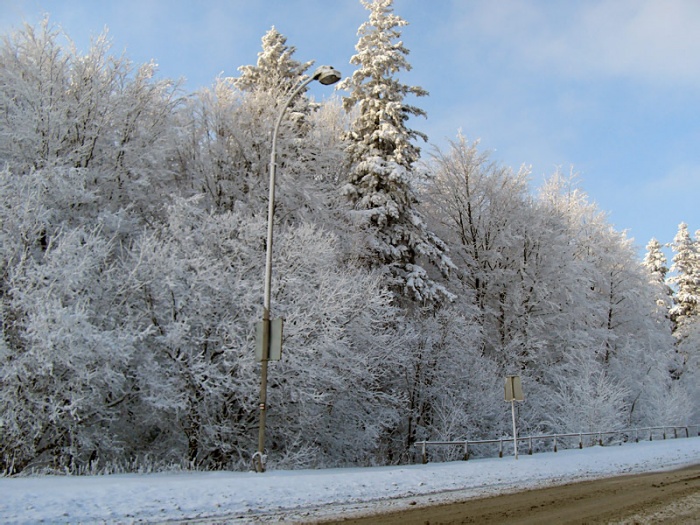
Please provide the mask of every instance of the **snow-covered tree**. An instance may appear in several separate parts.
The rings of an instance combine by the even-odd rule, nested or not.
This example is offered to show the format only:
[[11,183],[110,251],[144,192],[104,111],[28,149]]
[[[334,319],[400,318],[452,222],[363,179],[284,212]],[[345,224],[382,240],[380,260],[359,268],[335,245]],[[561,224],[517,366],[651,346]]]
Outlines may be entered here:
[[117,461],[122,459],[123,447],[115,421],[119,420],[131,391],[130,366],[137,342],[137,332],[114,315],[112,304],[124,281],[113,261],[113,244],[102,235],[100,226],[90,228],[76,227],[52,236],[40,257],[33,256],[30,247],[26,247],[14,264],[4,268],[0,309],[2,321],[2,350],[0,354],[0,472],[19,472],[28,467],[67,469],[87,468],[95,460]]
[[[150,386],[143,384],[142,408],[162,435],[183,448],[185,439],[188,460],[205,467],[242,465],[252,452],[257,420],[257,365],[254,361],[254,324],[260,315],[262,253],[266,231],[265,219],[232,212],[212,213],[201,210],[194,201],[182,201],[172,208],[168,226],[145,241],[138,253],[139,269],[135,274],[141,284],[133,310],[137,310],[149,333],[143,344],[152,351],[142,379],[150,378]],[[272,465],[291,467],[381,462],[380,437],[395,418],[397,399],[381,388],[398,354],[400,339],[384,329],[395,315],[376,277],[359,268],[345,267],[334,235],[308,223],[282,227],[278,236],[273,283],[275,311],[285,319],[283,360],[270,364],[269,387],[268,443]]]
[[698,310],[700,302],[700,255],[697,241],[693,240],[688,231],[687,223],[681,223],[671,246],[675,253],[671,270],[675,274],[670,277],[669,282],[675,286],[674,305],[671,309],[670,314],[675,326],[674,331],[681,338],[684,327],[689,324],[697,321],[700,311]]
[[[535,431],[681,422],[691,411],[697,417],[700,324],[694,321],[697,300],[676,303],[689,309],[675,340],[656,304],[666,268],[655,244],[641,266],[626,234],[617,232],[571,180],[556,173],[535,197],[528,187],[529,172],[498,166],[462,139],[421,167],[429,174],[416,185],[420,134],[407,128],[408,118],[423,113],[403,100],[422,91],[399,83],[394,75],[409,67],[390,0],[365,1],[371,20],[362,26],[345,114],[338,100],[315,104],[300,95],[279,132],[280,171],[272,290],[275,311],[286,319],[283,358],[269,367],[268,463],[279,467],[362,465],[409,461],[416,439],[492,438],[509,431],[509,416],[501,399],[504,374],[521,373],[529,396],[520,411],[521,428]],[[0,475],[38,467],[79,473],[180,464],[200,468],[248,468],[257,433],[259,370],[254,358],[254,323],[260,316],[270,131],[289,87],[304,79],[306,65],[295,62],[283,36],[273,30],[265,36],[258,66],[243,67],[241,79],[218,79],[213,87],[180,101],[173,82],[154,80],[152,63],[136,69],[123,57],[110,57],[108,41],[100,36],[85,55],[57,44],[61,34],[46,23],[6,37],[0,48],[0,262]],[[697,246],[686,230],[676,243],[675,284],[686,299],[697,297]],[[352,213],[332,205],[348,173]],[[428,263],[454,271],[456,278],[444,282]]]
[[[684,391],[692,408],[685,416],[692,421],[697,421],[700,416],[700,323],[694,321],[684,331],[684,337],[678,341],[675,348],[674,363],[675,367],[672,371],[672,376],[680,386],[679,390],[671,391],[681,398]],[[672,409],[677,414],[677,407]]]
[[645,390],[655,385],[668,368],[672,344],[669,324],[657,307],[658,289],[650,285],[648,271],[637,262],[637,255],[631,240],[624,233],[616,232],[607,222],[605,215],[565,178],[557,177],[548,184],[546,196],[551,212],[560,212],[567,242],[559,246],[560,251],[571,247],[569,254],[571,267],[576,273],[564,277],[572,286],[568,299],[561,303],[567,314],[558,332],[565,334],[562,346],[566,354],[592,353],[603,365],[602,371],[625,391],[624,404],[628,412],[622,415],[630,423],[645,421]]
[[[686,384],[695,382],[694,386],[688,386],[691,397],[697,390],[698,364],[700,360],[698,356],[698,343],[700,339],[700,250],[699,245],[700,231],[696,232],[696,238],[692,239],[688,231],[687,223],[681,223],[671,246],[675,253],[671,270],[672,274],[668,281],[674,288],[673,305],[670,310],[670,316],[673,323],[673,332],[676,342],[674,359],[669,367],[672,377]],[[694,408],[695,413],[699,411],[697,403]]]
[[[576,355],[599,360],[602,371],[624,392],[623,407],[631,412],[618,416],[641,420],[643,411],[640,393],[658,379],[658,370],[664,370],[669,360],[670,330],[663,316],[656,313],[655,288],[649,286],[648,276],[637,262],[631,240],[611,228],[603,215],[570,180],[557,173],[545,185],[536,199],[527,188],[528,172],[524,169],[516,173],[489,160],[478,148],[478,143],[467,144],[462,136],[447,153],[437,151],[430,165],[431,177],[426,185],[426,212],[440,236],[449,243],[457,269],[449,287],[452,292],[477,306],[482,330],[482,353],[491,359],[499,374],[522,373],[545,398],[552,386],[549,370]],[[529,404],[521,411],[524,425],[536,431],[545,413],[554,414],[558,408]]]
[[624,385],[617,379],[609,374],[601,362],[595,359],[593,355],[578,352],[570,356],[561,364],[550,370],[552,387],[548,397],[548,411],[543,415],[545,427],[553,431],[566,433],[585,432],[596,432],[606,428],[612,430],[627,428],[628,394]]
[[278,466],[380,464],[386,462],[385,435],[396,425],[402,396],[387,387],[397,371],[405,338],[403,334],[391,328],[399,312],[389,304],[390,298],[377,274],[345,262],[338,237],[321,226],[304,224],[289,229],[277,243],[275,276],[273,284],[275,311],[285,319],[283,360],[270,366],[269,401],[272,408],[268,416],[269,437],[272,462]]
[[429,261],[446,274],[452,265],[445,245],[427,226],[417,207],[417,198],[411,182],[415,179],[414,166],[421,153],[413,141],[418,138],[426,139],[425,135],[408,127],[410,116],[425,116],[424,111],[405,102],[407,95],[424,96],[428,93],[422,88],[401,83],[397,77],[399,71],[412,69],[406,57],[409,51],[400,40],[400,28],[408,23],[393,13],[393,0],[362,1],[370,13],[369,20],[361,25],[355,54],[350,61],[359,68],[339,86],[351,93],[343,101],[346,110],[357,109],[348,138],[347,156],[350,166],[349,180],[342,189],[352,205],[354,218],[368,234],[369,264],[385,271],[388,285],[398,296],[421,302],[440,302],[450,295],[445,288],[429,275],[423,264]]
[[[312,66],[313,60],[302,64],[293,58],[296,48],[286,44],[287,38],[273,27],[262,37],[262,50],[258,55],[257,66],[249,65],[240,67],[241,76],[232,80],[233,86],[246,94],[248,99],[253,99],[250,109],[257,109],[257,114],[263,122],[271,116],[276,120],[282,105],[287,103],[288,98],[302,82],[308,78],[305,73]],[[277,153],[278,166],[296,175],[300,163],[307,154],[308,146],[305,142],[305,138],[310,129],[307,116],[318,107],[309,100],[306,94],[306,87],[291,103],[286,113],[280,138],[286,137],[286,141],[281,139]],[[267,134],[260,134],[268,143],[271,125]]]
[[184,194],[189,195],[203,194],[205,199],[202,203],[223,210],[232,210],[243,205],[251,205],[264,210],[267,191],[267,165],[269,161],[269,139],[267,130],[271,129],[273,122],[268,103],[258,104],[258,94],[245,95],[234,88],[232,78],[217,79],[213,87],[201,90],[188,99],[187,103],[178,114],[178,118],[184,125],[177,142],[178,180]]
[[283,35],[273,26],[262,38],[262,51],[258,53],[257,65],[246,65],[238,68],[242,75],[234,80],[235,87],[246,92],[262,91],[274,93],[278,97],[291,94],[298,84],[300,77],[306,73],[313,63],[312,61],[302,63],[292,58],[297,48],[287,45],[287,38]]
[[[507,363],[517,367],[516,360],[525,359],[529,351],[524,343],[523,309],[527,311],[529,301],[538,302],[535,295],[546,290],[547,282],[533,283],[534,274],[528,274],[535,258],[528,259],[537,242],[525,229],[535,221],[527,194],[528,171],[524,169],[517,173],[489,161],[487,155],[478,151],[478,143],[468,144],[462,136],[446,153],[437,150],[432,159],[430,177],[425,187],[426,212],[441,237],[449,243],[457,269],[455,273],[457,285],[451,290],[470,299],[479,309],[482,327],[485,334],[485,351],[492,356],[498,355],[497,360],[502,367]],[[532,290],[531,294],[523,295],[523,289]]]
[[176,94],[171,81],[155,82],[151,63],[137,70],[123,57],[111,57],[105,34],[94,41],[86,55],[79,54],[69,40],[69,46],[58,45],[62,34],[45,20],[36,28],[28,26],[5,37],[0,48],[0,154],[5,164],[0,176],[0,307],[2,326],[0,397],[1,470],[13,473],[29,466],[71,469],[75,472],[99,461],[120,462],[127,453],[125,416],[133,391],[133,353],[140,331],[114,310],[129,279],[120,261],[146,221],[157,221],[173,186],[169,162],[170,133],[178,133],[171,120]]
[[659,288],[659,296],[657,303],[661,307],[667,310],[671,308],[673,291],[667,284],[667,276],[669,272],[666,256],[662,250],[662,246],[658,240],[652,238],[646,246],[646,252],[642,264],[647,270],[649,274],[649,280],[651,284]]
[[113,212],[129,207],[135,220],[152,221],[163,208],[151,198],[155,192],[166,196],[173,189],[174,179],[170,166],[171,139],[178,131],[172,120],[173,109],[177,104],[177,86],[169,80],[154,81],[155,65],[151,63],[135,68],[125,57],[114,57],[109,54],[110,44],[105,34],[95,39],[85,55],[80,55],[74,45],[60,46],[59,39],[64,35],[45,19],[36,29],[28,25],[4,38],[0,47],[0,101],[2,112],[0,119],[0,157],[18,177],[34,169],[67,168],[84,170],[88,189],[98,194],[97,209],[81,205],[72,207],[71,214],[83,216],[107,209]]
[[394,365],[394,372],[389,378],[390,390],[399,394],[399,419],[385,438],[387,459],[392,462],[410,461],[415,452],[414,442],[424,439],[461,439],[468,436],[473,439],[500,433],[500,398],[502,394],[497,364],[482,352],[484,336],[477,314],[477,309],[458,298],[455,302],[444,306],[432,315],[410,315],[397,321],[397,327],[402,336],[401,352]]
[[654,282],[665,283],[669,269],[667,265],[667,259],[662,250],[662,246],[657,239],[652,238],[646,246],[646,253],[642,263],[648,270],[653,281]]
[[[211,88],[201,90],[192,97],[179,116],[185,130],[178,139],[179,179],[205,194],[208,202],[223,210],[235,209],[254,214],[266,209],[268,193],[268,175],[272,130],[282,105],[286,103],[291,91],[307,78],[304,73],[311,63],[301,64],[292,58],[295,48],[286,46],[286,39],[274,28],[263,37],[263,47],[256,66],[241,66],[242,76],[218,78]],[[315,104],[301,92],[286,111],[278,133],[276,155],[278,171],[276,204],[277,218],[292,222],[298,221],[303,217],[323,222],[323,217],[331,208],[330,204],[342,172],[343,146],[340,135],[347,127],[346,118],[340,116],[337,100],[327,104]]]

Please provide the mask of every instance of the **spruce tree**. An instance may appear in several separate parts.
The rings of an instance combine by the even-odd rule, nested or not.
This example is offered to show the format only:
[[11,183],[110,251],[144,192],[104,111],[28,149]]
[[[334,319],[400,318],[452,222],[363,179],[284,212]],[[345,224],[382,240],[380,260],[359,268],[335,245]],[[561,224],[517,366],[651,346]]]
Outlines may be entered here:
[[[237,68],[241,73],[240,77],[232,80],[234,87],[246,94],[249,102],[260,107],[260,122],[276,118],[281,107],[302,81],[308,78],[305,74],[314,61],[300,62],[292,58],[297,48],[287,45],[287,38],[273,26],[262,38],[262,49],[258,54],[257,65],[247,65]],[[315,107],[305,95],[308,89],[304,88],[291,104],[285,120],[291,126],[297,138],[303,138],[309,131],[310,127],[307,122],[307,117]],[[304,144],[296,144],[294,158],[303,155]],[[279,151],[280,163],[284,163],[285,152]]]
[[647,268],[653,282],[664,283],[669,270],[667,266],[667,260],[665,255],[662,251],[662,246],[657,239],[652,238],[646,246],[647,252],[645,255],[643,262],[643,266]]
[[666,283],[667,275],[669,271],[666,255],[662,252],[662,246],[657,239],[652,238],[646,246],[646,253],[642,263],[643,267],[647,269],[649,276],[649,282],[654,286],[658,288],[657,305],[664,308],[667,312],[671,308],[673,291]]
[[312,61],[302,63],[293,59],[296,48],[287,44],[287,38],[283,35],[273,26],[262,38],[262,51],[258,53],[257,65],[247,65],[237,68],[241,73],[241,77],[234,79],[234,85],[242,91],[251,92],[260,90],[281,95],[290,94],[298,84],[301,76],[311,67]]
[[361,25],[358,31],[357,52],[350,61],[359,68],[339,87],[351,93],[342,100],[346,111],[356,108],[356,116],[347,137],[349,145],[346,151],[350,165],[349,179],[343,190],[353,208],[353,215],[358,218],[368,234],[370,266],[382,268],[390,288],[397,296],[425,303],[439,303],[450,295],[445,288],[433,280],[422,265],[424,260],[430,261],[446,275],[452,266],[445,244],[429,230],[417,208],[418,200],[411,183],[414,173],[414,165],[420,156],[420,149],[412,142],[417,138],[427,139],[426,135],[407,127],[410,116],[426,116],[423,110],[404,102],[407,95],[424,96],[428,93],[422,88],[401,83],[397,78],[399,71],[412,69],[406,58],[409,52],[400,40],[400,29],[408,23],[393,13],[393,0],[361,1],[369,13],[369,20]]
[[672,249],[675,253],[671,270],[676,274],[668,280],[677,287],[674,299],[674,305],[671,309],[671,318],[674,324],[674,332],[679,336],[682,328],[696,318],[700,312],[698,308],[700,300],[700,255],[697,241],[693,240],[688,231],[687,223],[681,223],[672,245]]
[[[223,127],[223,142],[227,148],[238,148],[244,159],[245,172],[241,178],[246,188],[266,189],[257,195],[261,200],[267,197],[268,191],[267,183],[272,131],[283,107],[288,107],[280,124],[277,140],[276,157],[278,194],[275,206],[279,216],[295,222],[308,210],[315,210],[318,202],[324,202],[326,198],[317,198],[330,192],[318,192],[314,187],[317,165],[323,165],[325,151],[319,148],[311,134],[316,124],[312,117],[320,106],[309,99],[306,87],[294,95],[297,88],[309,77],[306,73],[314,61],[300,62],[293,58],[297,48],[287,45],[287,38],[273,26],[262,38],[262,47],[256,65],[246,65],[238,68],[241,74],[238,78],[226,79],[217,86],[216,93],[218,100],[225,102],[230,99],[233,103],[222,120],[229,119]],[[251,205],[253,210],[262,203],[257,202]],[[254,174],[254,180],[248,180],[250,174]]]

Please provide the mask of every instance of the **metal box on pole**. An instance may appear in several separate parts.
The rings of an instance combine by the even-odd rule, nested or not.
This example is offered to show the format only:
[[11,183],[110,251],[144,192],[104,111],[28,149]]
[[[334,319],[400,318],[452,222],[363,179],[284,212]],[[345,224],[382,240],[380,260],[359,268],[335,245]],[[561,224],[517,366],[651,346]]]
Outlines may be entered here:
[[277,318],[270,321],[269,350],[269,359],[276,361],[281,359],[282,349],[283,327],[283,318]]
[[520,376],[507,376],[505,379],[505,402],[511,402],[513,431],[514,451],[515,459],[518,460],[517,439],[517,430],[515,412],[515,401],[523,401],[524,399],[522,388],[521,380]]
[[509,402],[514,401],[523,401],[524,399],[521,380],[520,376],[507,376],[505,383],[505,401]]
[[282,351],[283,323],[282,317],[270,320],[261,320],[256,323],[256,360],[259,362],[270,360],[280,360]]

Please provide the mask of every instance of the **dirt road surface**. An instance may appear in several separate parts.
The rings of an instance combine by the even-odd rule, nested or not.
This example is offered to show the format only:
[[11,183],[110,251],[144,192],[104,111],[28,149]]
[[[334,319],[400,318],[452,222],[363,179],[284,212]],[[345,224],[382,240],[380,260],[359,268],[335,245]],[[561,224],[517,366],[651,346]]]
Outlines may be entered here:
[[416,502],[407,510],[363,516],[348,516],[327,521],[317,521],[313,523],[341,523],[345,525],[398,525],[477,524],[481,525],[606,524],[640,525],[645,524],[700,524],[700,464],[692,467],[666,472],[624,476],[570,484],[516,493],[441,505],[423,505]]

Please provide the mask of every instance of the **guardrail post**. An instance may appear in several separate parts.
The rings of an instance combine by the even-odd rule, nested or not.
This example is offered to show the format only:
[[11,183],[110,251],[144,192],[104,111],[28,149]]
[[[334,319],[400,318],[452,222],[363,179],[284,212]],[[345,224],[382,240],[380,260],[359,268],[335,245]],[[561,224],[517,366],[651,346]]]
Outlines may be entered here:
[[553,449],[555,453],[558,451],[557,448],[557,437],[555,434],[554,439],[554,445]]
[[464,453],[463,457],[464,461],[468,461],[469,460],[468,441],[465,441],[464,444]]
[[503,456],[503,438],[499,439],[499,458],[502,458]]
[[686,438],[690,437],[689,436],[689,427],[685,427],[686,434]]
[[583,449],[583,436],[582,432],[580,433],[579,434],[579,449]]
[[427,465],[428,461],[426,447],[426,443],[424,440],[422,443],[422,463]]
[[529,440],[529,450],[528,454],[531,455],[533,454],[533,448],[532,441],[532,437],[530,437]]
[[667,438],[666,433],[666,427],[662,427],[662,431],[663,439],[665,440]]

